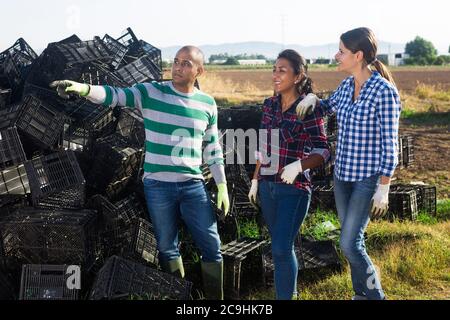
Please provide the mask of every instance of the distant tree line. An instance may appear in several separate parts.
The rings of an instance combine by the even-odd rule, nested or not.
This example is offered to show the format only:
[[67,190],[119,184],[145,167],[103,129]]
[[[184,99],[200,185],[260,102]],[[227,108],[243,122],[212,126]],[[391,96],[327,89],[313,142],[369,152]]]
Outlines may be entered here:
[[[443,65],[450,64],[450,55],[439,55],[438,57],[437,51],[433,44],[429,41],[421,37],[417,36],[415,39],[407,43],[405,49],[405,53],[409,55],[409,58],[406,58],[404,62],[408,65]],[[450,52],[450,46],[449,48],[449,54]]]

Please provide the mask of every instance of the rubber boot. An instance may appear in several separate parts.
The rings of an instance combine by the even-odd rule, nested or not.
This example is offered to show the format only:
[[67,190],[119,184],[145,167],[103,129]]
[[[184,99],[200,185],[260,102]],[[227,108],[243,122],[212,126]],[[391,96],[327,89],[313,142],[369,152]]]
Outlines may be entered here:
[[217,262],[203,262],[202,260],[201,264],[202,276],[204,293],[207,300],[223,300],[223,261]]
[[185,273],[182,259],[183,258],[179,257],[176,259],[165,262],[161,261],[161,267],[164,272],[171,274],[180,278],[184,278],[185,277]]

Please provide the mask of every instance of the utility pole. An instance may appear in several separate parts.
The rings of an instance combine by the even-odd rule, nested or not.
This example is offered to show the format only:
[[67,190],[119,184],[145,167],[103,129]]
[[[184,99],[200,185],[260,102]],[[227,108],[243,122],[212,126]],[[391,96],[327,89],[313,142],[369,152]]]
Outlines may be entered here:
[[285,14],[281,14],[281,32],[282,46],[282,50],[284,50],[286,45],[285,40],[285,34],[286,20],[287,18]]

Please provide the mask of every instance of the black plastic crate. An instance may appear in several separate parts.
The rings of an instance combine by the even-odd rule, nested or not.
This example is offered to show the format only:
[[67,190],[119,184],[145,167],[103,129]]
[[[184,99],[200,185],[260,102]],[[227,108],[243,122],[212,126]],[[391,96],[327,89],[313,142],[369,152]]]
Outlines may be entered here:
[[90,296],[91,300],[137,299],[166,299],[189,300],[191,291],[192,283],[157,270],[113,255],[105,264],[98,274],[92,289]]
[[125,198],[114,203],[120,215],[128,217],[129,220],[137,218],[141,218],[148,219],[149,215],[146,209],[146,203],[142,203],[135,193],[129,195]]
[[31,192],[29,179],[27,173],[26,166],[22,164],[17,166],[6,169],[0,172],[0,197],[5,197],[5,199],[12,195],[23,195],[28,194]]
[[259,129],[262,115],[262,105],[257,105],[255,106],[245,106],[223,107],[218,109],[218,127],[220,130],[231,129],[241,129],[245,131],[249,129]]
[[116,132],[124,137],[128,140],[129,144],[135,147],[142,148],[145,142],[145,132],[144,121],[142,115],[139,110],[126,108],[122,109],[120,114],[116,129]]
[[67,43],[53,43],[48,46],[47,50],[51,51],[54,58],[67,67],[77,64],[81,64],[93,61],[100,61],[109,62],[113,56],[113,54],[108,47],[99,37],[95,37],[93,40]]
[[11,89],[6,89],[0,88],[0,109],[4,108],[5,106],[9,105],[11,96]]
[[14,208],[20,208],[29,205],[29,200],[27,196],[25,195],[20,195],[2,194],[4,195],[0,195],[0,219],[1,219],[4,213],[8,213],[7,211],[10,209],[14,210]]
[[37,54],[34,51],[23,38],[19,38],[11,47],[5,50],[1,53],[0,54],[0,64],[4,63],[8,56],[11,56],[17,53],[19,53],[23,54],[27,56],[31,59],[33,60],[37,58]]
[[322,210],[330,210],[336,212],[336,208],[334,194],[334,187],[330,181],[324,180],[325,184],[314,184],[313,189],[311,203],[311,209],[319,208]]
[[437,197],[436,186],[428,185],[418,185],[420,201],[419,199],[419,210],[422,210],[431,214],[435,216],[437,213]]
[[120,221],[120,225],[128,225],[135,219],[148,217],[148,214],[143,204],[141,203],[136,194],[133,193],[127,197],[119,201],[113,203],[108,199],[101,195],[95,195],[89,200],[88,205],[91,208],[97,210],[104,220],[105,225],[115,227]]
[[340,270],[342,266],[333,240],[315,241],[307,241],[302,239],[300,243],[301,253],[299,257],[299,270],[306,269],[312,269],[328,267],[332,267],[336,269],[336,270]]
[[96,158],[91,169],[87,180],[90,187],[98,193],[104,193],[109,184],[113,183],[127,177],[131,176],[137,172],[141,157],[142,151],[135,148],[129,147],[127,140],[123,137],[117,134],[116,134],[98,139],[92,152],[96,155]]
[[101,195],[94,195],[87,206],[97,210],[101,215],[102,219],[101,236],[103,245],[103,252],[105,257],[117,255],[131,259],[135,261],[156,266],[159,264],[156,240],[152,226],[148,220],[148,214],[144,206],[134,193],[126,198],[113,203]]
[[161,70],[149,56],[144,56],[124,66],[118,70],[114,72],[114,76],[115,76],[125,82],[128,86],[132,86],[138,83],[148,82],[154,80],[159,80],[161,77]]
[[45,148],[51,148],[55,146],[63,130],[64,124],[66,117],[65,115],[55,110],[55,108],[47,103],[33,96],[26,96],[24,99],[20,109],[20,112],[16,121],[16,125],[19,130],[32,138],[35,143]]
[[10,128],[15,126],[15,123],[19,114],[21,109],[21,105],[19,104],[14,104],[2,109],[0,109],[0,130],[6,130]]
[[[24,91],[26,95],[31,95],[51,105],[57,111],[65,114],[67,119],[71,119],[77,123],[81,124],[89,121],[97,116],[104,114],[107,109],[104,106],[95,104],[84,98],[75,96],[71,96],[70,99],[64,99],[59,96],[55,90],[48,87],[49,83],[44,81],[44,84],[40,85],[32,83],[26,83]],[[61,75],[52,77],[51,79],[46,81],[52,81],[56,78],[64,78],[75,79],[82,76],[82,71],[80,71],[71,76]]]
[[250,189],[251,183],[244,165],[242,164],[235,164],[231,165],[226,165],[225,170],[227,181],[228,189],[230,194],[230,214],[239,217],[254,217],[259,214],[259,210],[250,202],[248,198],[248,194]]
[[126,195],[136,182],[136,178],[135,175],[131,175],[123,178],[119,180],[109,183],[106,189],[105,193],[108,199],[112,200],[110,201],[115,201],[121,198]]
[[[328,269],[334,272],[342,270],[342,265],[335,245],[333,240],[315,241],[309,241],[299,236],[294,245],[294,249],[298,262],[299,271],[303,271],[312,270],[316,272],[321,269]],[[263,248],[263,252],[262,256],[264,273],[264,279],[266,286],[272,286],[274,279],[274,264],[270,245],[268,245]]]
[[73,274],[72,273],[68,265],[23,265],[22,270],[20,293],[19,300],[78,300],[80,289],[74,288],[69,288],[68,283],[70,281],[69,277]]
[[20,89],[28,73],[30,67],[34,60],[34,59],[25,54],[20,52],[17,52],[12,55],[7,56],[3,64],[3,71],[7,78],[11,87],[16,91]]
[[74,34],[74,35],[69,36],[69,37],[64,39],[57,42],[55,43],[58,44],[64,44],[77,43],[82,41],[78,36]]
[[417,199],[417,191],[413,189],[401,189],[397,190],[393,189],[395,190],[390,190],[389,197],[389,207],[387,217],[391,219],[396,218],[403,220],[403,219],[416,220],[418,215],[419,209]]
[[398,139],[398,163],[397,168],[402,169],[404,166],[403,149],[403,140],[400,136]]
[[124,44],[118,41],[107,34],[103,37],[103,39],[102,40],[113,54],[113,56],[112,60],[110,64],[112,65],[114,69],[118,69],[121,65],[126,53],[127,53],[128,49]]
[[414,153],[414,138],[411,136],[401,136],[400,139],[402,140],[401,144],[402,148],[403,166],[406,168],[410,167],[414,164],[415,160]]
[[47,197],[55,193],[63,191],[71,187],[80,187],[85,184],[85,180],[74,153],[71,149],[66,151],[61,151],[45,156],[35,158],[25,164],[31,189],[32,198],[35,205]]
[[[46,50],[41,55],[33,64],[27,78],[24,92],[29,92],[29,86],[32,85],[47,89],[50,82],[60,79],[69,79],[75,81],[89,83],[95,85],[105,85],[122,86],[126,85],[111,73],[112,68],[109,64],[112,58],[112,54],[108,49],[101,39],[97,38],[92,41],[62,44],[56,43],[50,44]],[[86,102],[85,98],[80,98],[72,94],[70,100],[59,99],[62,106],[68,105],[65,111],[69,112],[76,107],[85,109],[93,104]],[[76,111],[77,115],[81,118],[80,111]]]
[[22,208],[0,222],[0,231],[4,257],[13,259],[7,270],[16,270],[21,264],[60,264],[81,265],[87,270],[93,265],[97,252],[97,212],[86,210],[50,210],[30,208]]
[[6,300],[12,300],[16,298],[15,295],[14,286],[13,288],[12,282],[9,276],[0,269],[0,299],[1,301]]
[[12,127],[8,129],[0,131],[0,170],[16,165],[18,165],[26,161],[26,156],[16,127]]
[[94,62],[90,62],[92,63],[85,64],[77,69],[75,69],[79,74],[78,76],[75,72],[73,76],[77,82],[86,83],[92,85],[108,85],[116,87],[125,87],[129,85],[114,73],[110,72],[109,68],[101,64]]
[[251,286],[262,285],[263,281],[262,251],[261,250],[264,246],[268,244],[267,240],[247,238],[242,238],[224,245],[223,245],[221,249],[224,260],[224,293],[227,298],[235,299],[239,299],[242,293]]
[[132,62],[137,58],[144,56],[148,56],[153,62],[155,66],[157,66],[160,71],[160,75],[157,80],[162,80],[162,65],[161,50],[142,40],[139,40],[134,33],[131,28],[127,28],[127,32],[117,39],[118,42],[127,47],[128,51],[124,58],[124,64],[128,64]]
[[94,113],[87,117],[82,121],[77,121],[69,123],[66,123],[64,131],[63,141],[62,143],[64,147],[74,150],[84,150],[88,151],[92,149],[94,143],[96,138],[108,135],[113,133],[117,125],[118,120],[114,115],[113,109],[106,108],[99,113]]
[[102,234],[102,238],[104,239],[104,253],[106,257],[117,255],[130,259],[134,261],[157,267],[159,263],[158,253],[156,239],[151,223],[142,218],[136,218],[127,223],[123,220],[117,220],[113,223],[106,226],[105,230]]
[[39,201],[36,206],[40,208],[53,209],[68,209],[75,210],[84,208],[85,204],[86,197],[85,192],[85,185],[75,185],[77,186],[70,187],[61,191],[56,192]]
[[127,28],[125,32],[118,38],[116,40],[123,45],[128,48],[134,45],[139,41],[134,33],[131,28]]
[[416,192],[417,204],[418,211],[422,211],[436,216],[436,205],[437,199],[436,190],[436,186],[421,184],[393,184],[390,188],[390,192],[414,191]]

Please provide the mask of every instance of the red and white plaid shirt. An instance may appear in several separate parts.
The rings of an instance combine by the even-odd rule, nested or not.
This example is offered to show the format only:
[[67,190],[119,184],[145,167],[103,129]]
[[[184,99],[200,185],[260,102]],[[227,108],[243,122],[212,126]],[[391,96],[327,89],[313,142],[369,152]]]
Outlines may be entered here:
[[[267,129],[267,144],[261,144],[259,151],[262,163],[258,178],[278,183],[284,183],[281,179],[281,170],[287,165],[298,160],[306,159],[312,154],[318,154],[322,156],[326,162],[330,157],[330,153],[324,126],[324,120],[319,110],[308,116],[302,121],[298,119],[296,112],[296,106],[305,96],[299,97],[288,110],[282,113],[281,102],[281,96],[275,96],[264,100],[263,111],[260,129]],[[311,183],[308,169],[306,171],[298,175],[294,183],[294,187],[311,192]],[[278,173],[269,175],[263,175],[262,168],[271,168],[271,162],[264,163],[277,156],[278,154]],[[278,129],[279,149],[271,141],[272,130]],[[268,160],[263,160],[267,156]]]

